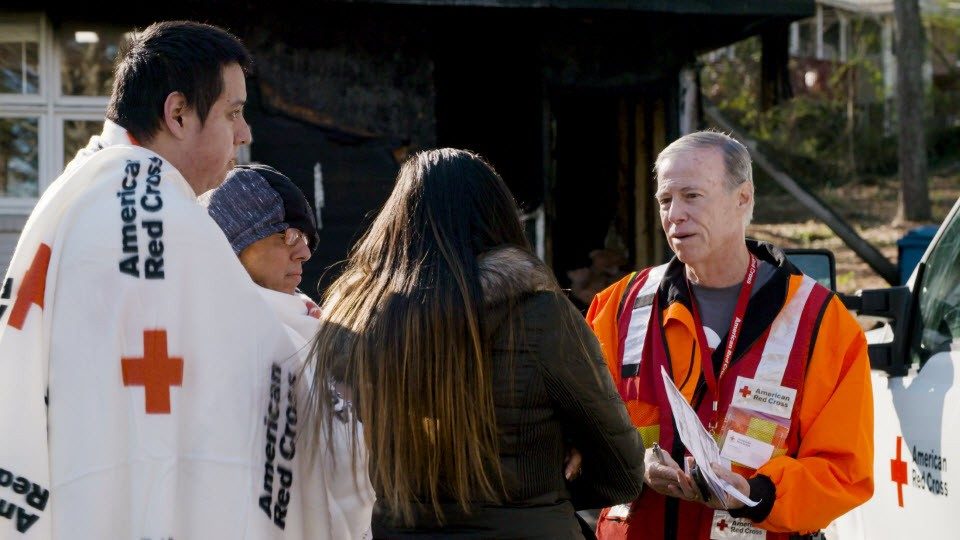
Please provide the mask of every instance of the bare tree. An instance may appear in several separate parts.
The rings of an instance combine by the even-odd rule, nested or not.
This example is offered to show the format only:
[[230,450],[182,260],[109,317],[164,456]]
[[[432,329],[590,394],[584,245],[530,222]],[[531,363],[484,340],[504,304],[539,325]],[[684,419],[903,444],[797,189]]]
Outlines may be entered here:
[[924,94],[922,74],[925,46],[925,40],[918,0],[894,0],[894,12],[896,27],[897,82],[896,100],[898,113],[899,155],[899,172],[901,183],[897,220],[922,221],[931,220],[931,206],[928,192],[926,146],[924,127]]

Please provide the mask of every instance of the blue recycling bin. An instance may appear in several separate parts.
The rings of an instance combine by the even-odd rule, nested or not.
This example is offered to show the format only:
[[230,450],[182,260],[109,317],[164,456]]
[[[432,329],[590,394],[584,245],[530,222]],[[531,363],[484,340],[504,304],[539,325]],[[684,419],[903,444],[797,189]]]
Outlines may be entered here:
[[905,284],[915,268],[938,230],[938,226],[934,225],[929,225],[913,228],[897,241],[898,251],[898,261],[900,284]]

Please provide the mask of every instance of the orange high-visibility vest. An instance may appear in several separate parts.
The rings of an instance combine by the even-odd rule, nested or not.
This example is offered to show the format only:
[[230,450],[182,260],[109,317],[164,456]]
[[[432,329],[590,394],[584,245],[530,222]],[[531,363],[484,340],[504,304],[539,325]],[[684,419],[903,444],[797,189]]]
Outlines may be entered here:
[[[823,528],[836,517],[865,500],[872,494],[872,414],[869,368],[862,331],[836,297],[786,264],[785,298],[781,297],[779,309],[768,309],[771,315],[758,337],[736,356],[719,384],[718,418],[725,421],[727,409],[735,395],[737,379],[765,378],[796,392],[787,432],[763,428],[763,421],[737,430],[775,441],[772,458],[757,469],[735,465],[734,470],[748,478],[759,473],[770,478],[777,490],[775,505],[765,520],[756,525],[741,517],[742,523],[767,530],[766,539],[787,538],[776,533],[810,532]],[[700,363],[699,345],[691,311],[683,299],[663,298],[684,270],[677,260],[669,268],[665,265],[630,275],[596,296],[586,317],[600,340],[609,367],[633,421],[647,446],[658,441],[680,463],[684,453],[681,441],[675,439],[672,417],[659,374],[663,365],[685,398],[695,407],[705,426],[712,417],[712,400],[706,399]],[[665,497],[648,489],[632,505],[628,519],[611,520],[604,511],[597,526],[599,538],[710,538],[713,526],[724,530],[730,519],[701,504]],[[751,310],[757,311],[752,300],[744,324],[758,324],[750,319]],[[830,450],[829,460],[817,455],[828,443]],[[730,426],[721,423],[716,435],[722,436]],[[780,262],[759,252],[760,257],[775,265]],[[648,317],[646,324],[637,321],[635,316]],[[830,473],[820,481],[814,475]],[[836,447],[848,449],[837,456]]]

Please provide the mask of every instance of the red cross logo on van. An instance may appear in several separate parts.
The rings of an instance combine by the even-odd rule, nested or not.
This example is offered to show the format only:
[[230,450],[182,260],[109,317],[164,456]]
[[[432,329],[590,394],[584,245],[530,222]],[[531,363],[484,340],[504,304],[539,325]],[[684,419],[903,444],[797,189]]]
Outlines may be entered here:
[[901,446],[902,436],[897,436],[896,445],[896,459],[890,460],[891,468],[891,479],[897,484],[898,504],[900,507],[904,507],[903,498],[903,486],[907,484],[908,480],[907,469],[907,462],[902,460],[901,455]]

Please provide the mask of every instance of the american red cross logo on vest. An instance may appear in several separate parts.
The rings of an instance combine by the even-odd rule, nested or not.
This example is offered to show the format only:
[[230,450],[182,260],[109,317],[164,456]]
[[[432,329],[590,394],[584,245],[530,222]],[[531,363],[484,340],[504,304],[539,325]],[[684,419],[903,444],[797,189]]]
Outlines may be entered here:
[[124,386],[144,386],[146,414],[167,414],[171,413],[170,386],[181,386],[183,371],[183,359],[179,357],[168,357],[166,331],[162,329],[155,330],[144,330],[144,356],[139,358],[125,357],[121,358],[122,377]]
[[745,385],[739,392],[743,397],[745,399],[749,397],[752,392],[751,391],[749,387]]
[[721,519],[717,524],[717,528],[721,531],[723,531],[729,526],[725,520],[726,519]]
[[897,484],[898,504],[900,507],[904,507],[903,498],[903,486],[907,484],[908,480],[907,471],[907,462],[903,461],[901,457],[901,445],[902,437],[897,435],[896,444],[896,459],[890,460],[891,470],[891,479]]

